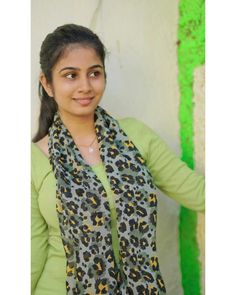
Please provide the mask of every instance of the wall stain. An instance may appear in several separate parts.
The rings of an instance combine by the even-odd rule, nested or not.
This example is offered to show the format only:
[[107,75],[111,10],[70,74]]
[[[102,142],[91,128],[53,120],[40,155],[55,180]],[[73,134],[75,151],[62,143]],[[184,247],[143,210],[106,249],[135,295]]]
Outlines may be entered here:
[[103,0],[99,0],[97,4],[97,8],[96,6],[94,13],[92,14],[92,18],[90,22],[89,28],[92,30],[95,30],[97,23],[99,14],[101,13],[102,8]]

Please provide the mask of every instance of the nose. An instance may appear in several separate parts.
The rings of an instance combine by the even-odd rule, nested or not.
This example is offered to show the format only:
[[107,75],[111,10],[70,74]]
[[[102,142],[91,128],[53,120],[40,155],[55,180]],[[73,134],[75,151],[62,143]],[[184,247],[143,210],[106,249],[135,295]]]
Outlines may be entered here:
[[89,78],[90,77],[85,76],[81,76],[78,82],[78,92],[83,93],[81,92],[86,93],[87,93],[91,91],[92,88],[91,85]]

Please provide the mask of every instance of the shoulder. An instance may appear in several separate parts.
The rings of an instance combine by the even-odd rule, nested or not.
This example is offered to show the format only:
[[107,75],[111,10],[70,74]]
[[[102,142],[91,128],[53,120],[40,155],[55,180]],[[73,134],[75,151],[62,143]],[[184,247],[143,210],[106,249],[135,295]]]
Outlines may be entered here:
[[48,135],[44,136],[43,138],[34,144],[44,153],[46,157],[49,157],[48,144]]
[[119,124],[122,130],[123,129],[127,134],[128,135],[139,135],[140,137],[140,132],[144,133],[148,135],[155,134],[155,132],[147,125],[142,121],[138,119],[131,117],[128,117],[124,118],[118,119]]
[[45,138],[35,143],[31,143],[31,179],[36,189],[40,187],[42,181],[48,173],[52,170],[48,157],[47,143],[47,139]]
[[119,118],[117,119],[121,127],[124,128],[129,129],[134,127],[143,128],[148,126],[146,125],[145,124],[145,123],[140,120],[136,119],[138,118],[130,117],[127,117],[123,118]]
[[127,135],[132,141],[140,152],[143,157],[147,162],[147,166],[148,165],[157,158],[160,159],[164,154],[172,152],[165,142],[154,129],[150,127],[140,120],[133,118],[128,118],[118,119],[119,124],[121,128]]
[[133,142],[140,152],[145,159],[149,158],[150,148],[155,142],[155,146],[158,143],[162,142],[158,134],[150,127],[140,120],[135,118],[129,117],[126,118],[118,119],[119,124],[121,128]]
[[123,129],[128,136],[136,138],[143,141],[149,141],[155,138],[156,141],[159,137],[159,136],[156,131],[149,126],[147,124],[140,120],[132,117],[128,117],[126,118],[118,119],[119,124],[122,130]]

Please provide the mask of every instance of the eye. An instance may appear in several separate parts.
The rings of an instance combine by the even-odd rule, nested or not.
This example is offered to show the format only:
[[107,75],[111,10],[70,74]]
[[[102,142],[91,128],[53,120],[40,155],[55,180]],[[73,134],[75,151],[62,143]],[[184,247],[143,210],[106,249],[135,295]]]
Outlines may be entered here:
[[92,72],[88,75],[93,78],[94,78],[98,77],[101,73],[102,72],[96,71]]
[[65,76],[66,78],[71,79],[75,79],[76,78],[76,74],[74,73],[67,73]]

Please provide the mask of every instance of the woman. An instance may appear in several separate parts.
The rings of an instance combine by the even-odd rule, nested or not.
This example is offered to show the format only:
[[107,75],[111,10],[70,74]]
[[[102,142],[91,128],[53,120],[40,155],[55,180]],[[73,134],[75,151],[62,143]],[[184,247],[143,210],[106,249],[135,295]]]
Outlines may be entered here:
[[156,250],[157,187],[183,205],[194,210],[204,211],[204,178],[196,174],[175,156],[154,132],[142,123],[134,119],[128,118],[117,121],[99,106],[106,85],[105,58],[105,49],[96,34],[84,27],[70,24],[59,27],[52,33],[47,36],[42,45],[40,55],[41,72],[39,87],[41,102],[39,129],[32,143],[32,294],[38,295],[91,294],[165,294],[166,290],[160,271]]

